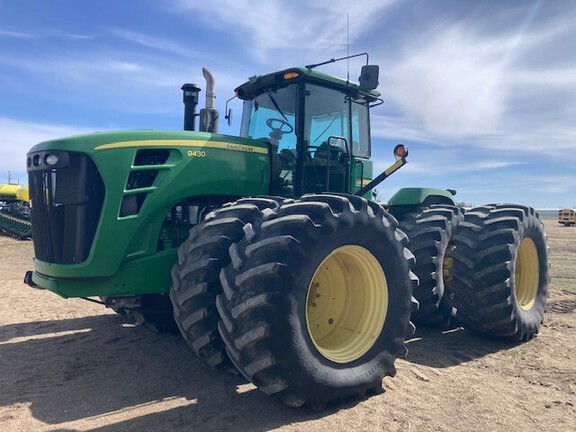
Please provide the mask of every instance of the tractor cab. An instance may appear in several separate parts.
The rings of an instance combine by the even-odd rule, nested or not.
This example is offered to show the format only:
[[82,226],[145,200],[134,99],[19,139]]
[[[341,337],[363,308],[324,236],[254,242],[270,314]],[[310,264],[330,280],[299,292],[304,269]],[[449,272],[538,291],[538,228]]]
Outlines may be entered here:
[[306,193],[323,192],[356,192],[372,175],[369,111],[370,106],[381,103],[378,92],[372,89],[366,89],[357,84],[314,71],[310,67],[289,69],[272,74],[254,77],[236,89],[236,93],[244,102],[240,136],[267,142],[270,148],[271,160],[271,193],[285,196],[299,196]]

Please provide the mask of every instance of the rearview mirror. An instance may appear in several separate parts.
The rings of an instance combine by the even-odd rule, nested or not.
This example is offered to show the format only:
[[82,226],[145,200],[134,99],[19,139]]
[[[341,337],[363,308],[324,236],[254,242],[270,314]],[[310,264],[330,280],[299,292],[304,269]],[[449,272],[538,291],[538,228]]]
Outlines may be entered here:
[[225,109],[225,113],[226,113],[224,117],[227,121],[228,126],[230,126],[232,122],[232,109],[228,107],[229,102],[236,98],[237,96],[235,95],[226,101]]
[[232,120],[232,113],[233,113],[231,108],[229,109],[228,109],[226,114],[225,117],[225,118],[227,121],[228,126],[231,126]]
[[359,78],[359,84],[361,89],[366,90],[373,90],[377,88],[379,83],[378,81],[379,75],[379,65],[364,65],[361,70],[361,74]]

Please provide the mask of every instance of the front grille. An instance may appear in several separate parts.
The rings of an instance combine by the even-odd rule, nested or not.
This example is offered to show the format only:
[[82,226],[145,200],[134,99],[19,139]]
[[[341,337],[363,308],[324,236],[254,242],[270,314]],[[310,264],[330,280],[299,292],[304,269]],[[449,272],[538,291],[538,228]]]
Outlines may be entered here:
[[77,264],[87,260],[101,214],[105,190],[102,179],[92,160],[84,154],[57,152],[59,162],[51,167],[41,161],[46,159],[46,151],[41,153],[28,155],[28,166],[32,225],[34,234],[33,239],[36,258],[47,263],[64,264]]

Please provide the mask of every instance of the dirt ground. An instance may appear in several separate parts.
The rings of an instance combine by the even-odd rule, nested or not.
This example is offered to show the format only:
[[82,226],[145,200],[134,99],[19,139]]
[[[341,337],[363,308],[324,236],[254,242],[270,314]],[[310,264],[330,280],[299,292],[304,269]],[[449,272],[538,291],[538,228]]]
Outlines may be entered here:
[[19,431],[228,431],[374,431],[576,431],[576,227],[560,227],[551,219],[545,221],[551,250],[552,280],[548,311],[541,333],[529,343],[519,345],[480,338],[460,329],[448,332],[425,330],[408,342],[409,356],[397,362],[398,376],[384,379],[385,393],[360,402],[322,413],[292,409],[265,395],[241,379],[211,369],[198,360],[179,336],[156,334],[147,329],[134,327],[102,306],[78,299],[64,300],[49,292],[33,290],[22,283],[24,271],[32,268],[33,244],[0,237],[0,277],[2,293],[0,305],[0,431]]

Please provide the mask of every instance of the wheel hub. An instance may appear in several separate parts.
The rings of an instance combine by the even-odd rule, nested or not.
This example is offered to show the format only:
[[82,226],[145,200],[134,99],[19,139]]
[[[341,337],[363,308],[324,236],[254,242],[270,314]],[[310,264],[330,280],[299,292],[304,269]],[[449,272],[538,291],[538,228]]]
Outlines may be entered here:
[[372,347],[382,330],[386,318],[388,306],[388,288],[384,272],[379,262],[366,248],[354,245],[347,245],[336,249],[329,254],[317,268],[309,284],[307,298],[306,322],[309,334],[315,346],[324,357],[336,363],[348,363],[361,357]]
[[526,311],[531,309],[535,302],[538,290],[539,278],[539,260],[536,246],[531,238],[524,238],[521,242],[518,251],[515,263],[515,290],[516,300],[520,308]]
[[447,248],[444,255],[442,271],[444,287],[444,294],[453,301],[454,299],[454,295],[449,288],[453,281],[453,277],[451,273],[451,268],[453,267],[454,261],[452,255],[454,250],[456,246],[452,243],[450,243]]

